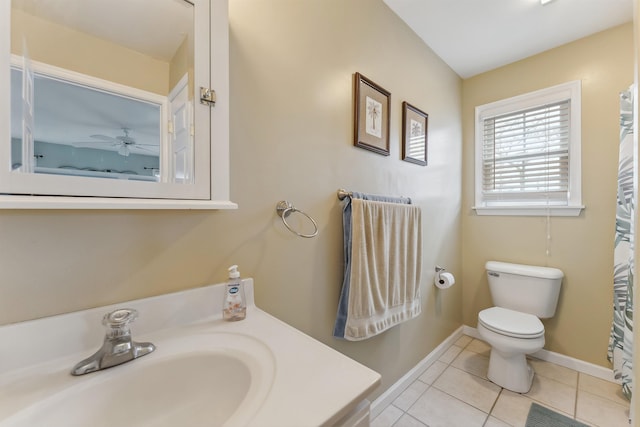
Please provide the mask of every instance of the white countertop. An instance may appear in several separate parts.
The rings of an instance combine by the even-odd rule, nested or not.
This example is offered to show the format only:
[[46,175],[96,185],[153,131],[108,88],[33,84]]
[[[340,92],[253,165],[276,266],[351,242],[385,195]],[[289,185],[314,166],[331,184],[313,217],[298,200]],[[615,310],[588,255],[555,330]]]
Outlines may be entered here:
[[[42,400],[72,387],[80,382],[122,374],[121,368],[133,369],[146,358],[162,357],[163,349],[172,337],[204,332],[220,339],[228,334],[249,337],[265,344],[273,356],[272,380],[266,395],[252,405],[256,411],[249,421],[243,420],[241,425],[265,427],[331,426],[355,409],[380,383],[379,374],[266,313],[254,305],[252,279],[244,279],[248,302],[247,319],[235,322],[224,322],[220,315],[224,285],[216,285],[114,305],[0,327],[0,426],[14,425],[11,420]],[[134,341],[150,341],[157,345],[156,351],[144,357],[114,368],[77,377],[71,376],[69,372],[75,363],[97,351],[105,334],[101,319],[105,312],[124,307],[138,309],[139,319],[131,326]]]

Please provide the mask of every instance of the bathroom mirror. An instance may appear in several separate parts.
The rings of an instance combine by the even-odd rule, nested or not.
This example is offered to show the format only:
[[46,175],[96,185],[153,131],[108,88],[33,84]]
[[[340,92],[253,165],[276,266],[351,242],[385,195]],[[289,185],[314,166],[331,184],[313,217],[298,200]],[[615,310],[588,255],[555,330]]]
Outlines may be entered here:
[[[30,198],[32,204],[41,204],[45,197],[60,202],[62,197],[72,197],[75,205],[83,195],[85,201],[102,206],[122,206],[121,198],[127,198],[126,205],[132,206],[132,198],[144,201],[143,205],[171,206],[170,200],[194,201],[193,206],[217,200],[228,208],[228,142],[228,31],[227,0],[11,0],[0,5],[0,49],[3,53],[0,63],[0,133],[0,201]],[[216,105],[200,101],[200,87],[214,89],[218,99]],[[108,202],[96,201],[96,197],[113,199]]]

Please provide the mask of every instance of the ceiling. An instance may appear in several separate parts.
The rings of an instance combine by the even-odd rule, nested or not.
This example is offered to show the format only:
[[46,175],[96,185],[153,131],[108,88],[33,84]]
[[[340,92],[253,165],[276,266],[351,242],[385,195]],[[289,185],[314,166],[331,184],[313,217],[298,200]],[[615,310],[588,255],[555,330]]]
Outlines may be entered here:
[[633,0],[554,0],[542,6],[539,0],[383,0],[444,62],[463,78],[468,78],[604,30],[633,20]]

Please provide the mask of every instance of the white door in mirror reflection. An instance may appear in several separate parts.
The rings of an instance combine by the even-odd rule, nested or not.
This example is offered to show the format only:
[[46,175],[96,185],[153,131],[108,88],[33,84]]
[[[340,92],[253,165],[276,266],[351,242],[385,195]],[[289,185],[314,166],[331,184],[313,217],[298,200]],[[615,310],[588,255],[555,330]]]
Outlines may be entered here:
[[34,138],[33,132],[34,128],[34,76],[26,46],[23,46],[23,68],[24,70],[22,82],[22,133],[21,156],[21,171],[26,172],[33,172],[35,167]]
[[191,112],[188,94],[188,77],[186,74],[176,86],[174,90],[169,96],[171,108],[171,122],[169,127],[170,131],[171,162],[170,169],[173,180],[177,183],[193,183],[193,138]]

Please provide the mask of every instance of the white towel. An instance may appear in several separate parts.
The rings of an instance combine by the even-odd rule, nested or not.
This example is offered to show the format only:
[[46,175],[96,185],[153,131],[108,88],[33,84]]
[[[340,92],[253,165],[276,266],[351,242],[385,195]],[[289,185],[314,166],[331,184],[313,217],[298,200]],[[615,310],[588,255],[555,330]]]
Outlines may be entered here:
[[420,286],[422,251],[421,209],[414,205],[352,199],[352,235],[351,262],[347,318],[344,330],[344,338],[353,341],[366,339],[378,334],[400,323],[416,317],[421,313]]

